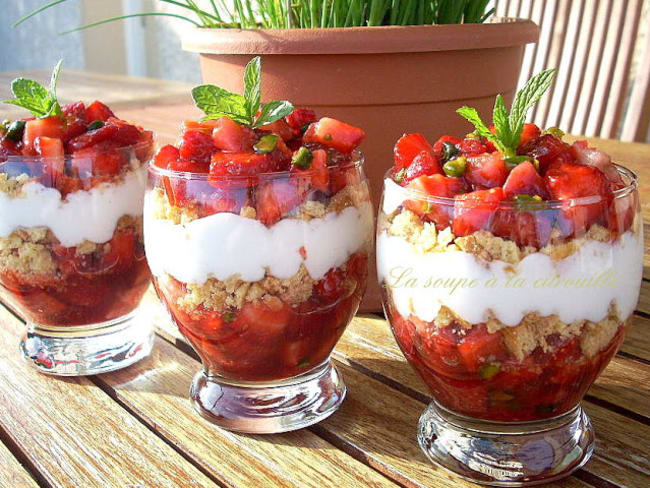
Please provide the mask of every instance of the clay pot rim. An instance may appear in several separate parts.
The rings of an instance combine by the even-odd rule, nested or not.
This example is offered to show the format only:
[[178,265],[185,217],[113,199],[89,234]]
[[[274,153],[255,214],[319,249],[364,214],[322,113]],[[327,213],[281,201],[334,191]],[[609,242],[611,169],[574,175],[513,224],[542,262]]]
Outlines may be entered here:
[[205,54],[252,55],[365,54],[408,53],[484,49],[516,46],[537,41],[540,29],[532,20],[515,18],[495,18],[492,22],[481,24],[459,24],[408,26],[389,26],[305,29],[269,29],[247,30],[220,28],[191,28],[183,37],[182,48],[187,51]]

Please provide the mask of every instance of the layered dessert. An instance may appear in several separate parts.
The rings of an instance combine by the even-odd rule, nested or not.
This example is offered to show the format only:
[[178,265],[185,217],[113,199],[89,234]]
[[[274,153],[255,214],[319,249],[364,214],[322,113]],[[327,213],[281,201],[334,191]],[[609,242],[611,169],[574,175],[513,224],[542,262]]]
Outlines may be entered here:
[[558,128],[544,131],[532,124],[522,125],[518,138],[507,137],[510,127],[485,127],[481,122],[476,131],[462,138],[444,136],[431,145],[421,134],[406,134],[395,145],[395,164],[386,176],[378,227],[377,256],[386,312],[403,353],[430,388],[437,403],[457,414],[493,421],[533,421],[557,416],[573,409],[619,347],[638,298],[642,270],[643,238],[634,174],[613,164],[609,156],[581,141],[567,144]]
[[[330,118],[318,119],[312,110],[291,108],[283,115],[263,122],[236,120],[233,115],[217,115],[202,121],[185,121],[179,146],[164,146],[155,157],[145,204],[145,233],[146,253],[158,293],[181,331],[198,352],[209,375],[247,381],[272,381],[297,376],[324,363],[356,311],[366,287],[368,258],[373,238],[373,220],[368,188],[361,166],[363,157],[355,150],[364,138],[363,130]],[[266,109],[253,112],[263,117]]]
[[[42,91],[47,98],[36,105],[20,98],[21,91],[15,86],[20,79],[14,82],[14,93],[19,97],[15,104],[33,108],[34,117],[3,122],[0,128],[0,284],[5,298],[17,308],[29,322],[38,326],[63,327],[103,323],[127,315],[136,308],[148,286],[150,275],[145,259],[142,226],[142,208],[146,177],[146,163],[153,155],[153,137],[151,132],[117,118],[108,106],[98,101],[85,105],[82,101],[60,107],[53,92]],[[49,109],[41,113],[38,108],[48,105]]]

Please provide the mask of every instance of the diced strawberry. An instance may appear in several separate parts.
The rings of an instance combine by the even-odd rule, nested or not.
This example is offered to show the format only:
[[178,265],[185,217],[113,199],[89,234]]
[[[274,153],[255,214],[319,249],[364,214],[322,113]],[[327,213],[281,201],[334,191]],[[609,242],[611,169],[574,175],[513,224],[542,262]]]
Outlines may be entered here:
[[67,118],[81,119],[87,122],[86,115],[87,110],[84,103],[80,101],[72,103],[63,106],[62,109],[63,114],[65,114]]
[[193,195],[188,195],[200,202],[198,210],[201,217],[224,212],[239,214],[243,206],[249,205],[248,188],[243,188],[227,189],[210,187],[209,191],[202,192],[199,189],[197,195],[197,183],[195,182],[185,190]]
[[7,138],[3,138],[0,142],[0,162],[4,161],[10,156],[16,156],[21,154],[21,147],[22,143],[13,141]]
[[62,141],[58,138],[54,138],[43,136],[38,136],[34,141],[34,146],[35,150],[40,156],[50,158],[57,158],[55,157],[64,158],[64,149]]
[[484,153],[488,152],[488,148],[481,140],[473,138],[466,138],[458,143],[458,147],[461,155],[466,156],[475,156]]
[[294,136],[294,131],[284,119],[280,119],[272,123],[262,126],[257,129],[263,132],[268,132],[280,136],[282,140],[287,141],[291,140]]
[[135,126],[117,118],[111,117],[106,121],[105,126],[112,126],[117,129],[112,137],[112,140],[118,143],[122,146],[130,146],[136,144],[140,138],[140,130]]
[[587,141],[582,140],[574,142],[570,149],[571,154],[575,157],[576,161],[581,164],[594,167],[602,171],[615,188],[621,188],[625,186],[622,178],[615,166],[612,164],[611,157],[607,154],[597,149],[589,147]]
[[293,130],[297,133],[302,133],[303,129],[308,125],[318,120],[316,114],[313,110],[305,108],[296,108],[292,113],[285,117],[286,121]]
[[[430,196],[439,197],[452,198],[466,190],[466,186],[464,180],[460,178],[450,177],[446,177],[441,174],[436,174],[429,176],[422,176],[415,179],[408,185],[408,188],[419,191]],[[454,208],[453,203],[440,203],[419,199],[420,200],[406,200],[405,205],[408,209],[427,220],[434,222],[439,230],[449,227]]]
[[459,145],[461,141],[459,138],[447,135],[441,137],[434,143],[433,148],[434,153],[438,158],[442,157],[444,143],[446,142],[450,143],[454,145]]
[[524,161],[511,170],[503,187],[504,195],[506,199],[512,199],[516,196],[522,194],[533,196],[537,195],[547,200],[549,197],[544,180],[539,174],[533,164],[528,161]]
[[[240,188],[254,184],[256,174],[272,172],[276,170],[275,163],[269,156],[264,154],[244,153],[227,153],[215,152],[212,156],[210,168],[210,175],[208,179],[213,186],[224,188]],[[232,176],[251,177],[233,180]]]
[[406,172],[402,181],[402,186],[404,186],[414,179],[424,175],[442,174],[442,167],[436,156],[430,151],[423,151],[416,156],[406,170]]
[[359,128],[334,119],[325,117],[310,125],[304,135],[303,141],[317,143],[323,146],[332,148],[343,153],[350,153],[365,140],[365,132]]
[[110,242],[109,250],[102,255],[102,269],[113,269],[116,267],[124,267],[130,264],[134,258],[136,240],[136,236],[134,232],[124,231],[116,233],[112,240]]
[[57,116],[47,118],[30,120],[26,122],[23,135],[23,143],[26,148],[33,149],[35,139],[42,136],[52,138],[56,138],[61,139],[65,133],[62,117]]
[[211,136],[199,131],[189,130],[183,134],[182,142],[179,148],[179,154],[182,159],[199,163],[209,163],[212,155],[217,149],[217,148]]
[[415,134],[406,134],[399,139],[395,145],[394,150],[394,165],[395,173],[410,166],[414,159],[423,152],[430,152],[433,156],[433,148],[422,134],[413,133]]
[[141,130],[139,140],[136,145],[135,150],[135,155],[137,159],[141,162],[145,163],[152,159],[154,152],[155,148],[153,132],[146,130]]
[[502,238],[511,240],[517,243],[519,247],[529,247],[541,248],[545,246],[549,240],[556,211],[552,209],[536,209],[528,212],[524,209],[510,208],[506,209],[504,208],[498,210],[492,221],[491,230],[494,235]]
[[204,174],[208,174],[210,169],[210,163],[206,162],[201,162],[193,160],[180,159],[176,160],[171,160],[167,168],[174,171],[183,172]]
[[329,171],[327,165],[327,153],[323,150],[315,150],[313,153],[313,159],[311,165],[312,176],[311,183],[314,188],[323,192],[327,192],[329,188]]
[[454,210],[453,231],[456,236],[465,236],[477,231],[489,228],[499,203],[503,201],[504,197],[502,188],[494,188],[487,190],[480,190],[456,196],[456,200]]
[[292,179],[286,180],[282,179],[263,183],[257,188],[256,199],[257,218],[266,225],[269,226],[277,222],[287,213],[295,207],[301,204],[304,196],[304,194],[298,181]]
[[105,141],[83,149],[74,152],[72,156],[73,164],[76,168],[80,168],[91,167],[93,176],[114,176],[118,174],[124,166],[128,164],[129,159],[128,154],[113,141]]
[[611,231],[615,233],[622,234],[631,228],[634,222],[634,219],[637,212],[638,200],[636,193],[633,192],[628,195],[620,196],[615,197],[611,203],[609,209],[609,219],[608,226]]
[[269,336],[276,336],[281,333],[288,325],[291,312],[288,306],[279,299],[274,297],[275,299],[260,301],[249,302],[244,306],[239,314],[239,319],[244,325],[244,329],[260,337]]
[[506,350],[501,333],[489,333],[484,325],[480,325],[471,329],[458,345],[458,351],[465,365],[470,372],[477,372],[480,366],[494,360],[503,359],[506,355]]
[[324,277],[315,284],[314,291],[318,298],[324,302],[328,303],[332,303],[340,300],[343,295],[343,288],[346,277],[346,273],[340,268],[332,268],[326,273]]
[[[569,145],[565,143],[560,139],[551,134],[546,134],[534,139],[530,140],[523,144],[518,149],[518,154],[530,156],[539,162],[539,171],[541,175],[545,175],[551,164],[556,158],[564,158],[573,159],[569,151]],[[563,162],[567,160],[563,159]]]
[[69,152],[74,152],[97,144],[105,141],[112,140],[118,131],[118,127],[116,125],[106,124],[105,125],[95,130],[91,130],[68,141],[67,145]]
[[603,221],[604,214],[612,198],[612,193],[607,178],[599,169],[591,166],[585,166],[573,163],[564,163],[549,170],[545,178],[551,197],[558,200],[569,200],[584,197],[601,197],[593,203],[577,203],[569,204],[563,210],[563,215],[572,226],[571,233],[578,235],[585,231],[594,223]]
[[187,120],[183,121],[182,126],[182,132],[190,130],[199,131],[211,136],[213,129],[219,126],[218,119],[209,119],[200,122],[193,120]]
[[217,148],[223,151],[234,152],[244,152],[251,151],[256,139],[254,132],[247,128],[235,122],[228,117],[222,117],[214,121],[214,127],[212,133],[212,138]]
[[163,169],[167,169],[172,161],[176,161],[180,158],[180,154],[179,149],[172,145],[166,145],[160,149],[154,158],[154,164],[158,167]]
[[530,141],[536,139],[541,136],[541,132],[540,128],[536,125],[531,123],[526,123],[523,128],[520,141],[519,148],[526,144]]
[[508,176],[508,170],[501,154],[497,152],[493,153],[486,153],[476,156],[472,156],[467,158],[465,178],[476,189],[486,189],[500,187],[504,184]]
[[97,121],[101,121],[106,122],[110,118],[115,117],[115,115],[108,106],[99,101],[95,101],[86,108],[86,120],[89,122]]

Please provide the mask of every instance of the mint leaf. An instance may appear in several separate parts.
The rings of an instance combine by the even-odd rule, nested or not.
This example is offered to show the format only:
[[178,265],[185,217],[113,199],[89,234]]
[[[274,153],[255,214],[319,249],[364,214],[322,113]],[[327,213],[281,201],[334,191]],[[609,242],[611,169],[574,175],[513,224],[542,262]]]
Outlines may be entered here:
[[51,76],[49,88],[49,93],[52,99],[56,103],[53,103],[48,115],[62,115],[62,111],[60,105],[57,100],[56,94],[56,90],[60,73],[61,68],[63,63],[63,58],[57,64],[54,69]]
[[62,111],[56,96],[56,87],[62,63],[61,59],[55,67],[51,78],[49,90],[36,81],[23,78],[18,78],[12,81],[11,88],[13,94],[16,98],[13,100],[5,100],[3,103],[19,106],[28,110],[36,117],[43,118],[55,115],[62,115]]
[[476,129],[476,134],[486,138],[494,143],[496,148],[501,151],[506,150],[500,139],[492,133],[482,120],[475,108],[465,106],[458,109],[456,112],[468,120]]
[[532,77],[517,94],[511,108],[509,119],[509,124],[512,137],[510,145],[516,148],[520,141],[527,113],[533,105],[539,101],[539,100],[548,89],[552,83],[557,71],[556,69],[547,69]]
[[244,97],[246,101],[246,107],[248,114],[250,120],[254,120],[257,114],[261,101],[261,60],[259,56],[252,59],[246,66],[244,74]]
[[504,146],[508,147],[511,140],[511,135],[508,112],[506,108],[504,100],[501,94],[496,96],[493,112],[493,122],[497,133],[497,137],[503,142]]
[[215,119],[223,116],[227,116],[238,123],[250,125],[251,121],[246,106],[246,101],[244,97],[213,85],[203,85],[193,88],[191,94],[196,106],[203,111],[206,115],[203,119]]
[[288,115],[294,111],[294,107],[289,101],[272,101],[263,105],[260,115],[251,127],[256,128],[269,124],[278,120]]

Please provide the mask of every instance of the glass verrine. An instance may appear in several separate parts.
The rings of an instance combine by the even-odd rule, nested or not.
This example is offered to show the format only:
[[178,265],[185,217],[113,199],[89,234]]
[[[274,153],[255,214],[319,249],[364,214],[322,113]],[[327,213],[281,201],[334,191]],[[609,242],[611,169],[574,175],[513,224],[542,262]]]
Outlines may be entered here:
[[469,480],[492,485],[511,486],[544,483],[567,475],[587,462],[594,448],[594,431],[579,401],[617,351],[638,300],[643,262],[643,231],[635,174],[619,166],[615,167],[625,184],[609,198],[594,196],[561,201],[490,202],[489,194],[484,192],[482,200],[439,198],[397,185],[387,173],[377,229],[377,262],[386,315],[402,352],[432,392],[433,400],[419,421],[418,442],[431,460]]
[[144,254],[142,227],[142,209],[146,178],[146,162],[152,157],[153,141],[122,148],[105,144],[60,157],[9,156],[0,166],[0,290],[4,300],[27,321],[27,331],[20,343],[23,356],[40,371],[57,375],[90,375],[123,368],[148,355],[152,346],[152,329],[146,322],[137,320],[135,312],[150,282],[150,275]]
[[156,290],[177,326],[201,358],[204,369],[196,375],[190,392],[195,409],[204,417],[227,429],[253,433],[268,433],[294,430],[317,422],[333,413],[345,398],[346,388],[337,370],[329,361],[330,353],[357,310],[366,286],[368,257],[373,243],[373,216],[360,153],[354,153],[351,162],[328,166],[330,189],[326,194],[312,187],[312,171],[263,173],[258,175],[217,177],[209,174],[187,173],[150,166],[149,186],[145,200],[145,247]]

